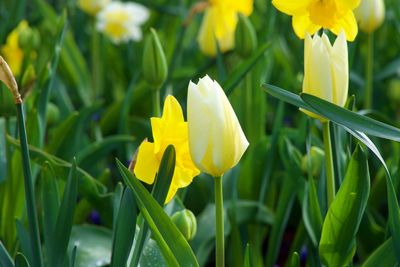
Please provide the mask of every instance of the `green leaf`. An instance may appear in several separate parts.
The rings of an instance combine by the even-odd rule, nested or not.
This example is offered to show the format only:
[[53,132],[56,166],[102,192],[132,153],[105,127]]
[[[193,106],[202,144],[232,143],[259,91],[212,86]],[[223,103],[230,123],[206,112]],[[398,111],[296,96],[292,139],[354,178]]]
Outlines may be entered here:
[[191,248],[183,236],[163,210],[158,203],[154,200],[150,194],[143,186],[130,172],[121,162],[117,160],[118,167],[125,183],[132,189],[135,194],[138,206],[143,216],[146,220],[153,233],[153,236],[156,240],[162,251],[166,261],[173,266],[199,266],[195,256]]
[[239,65],[229,74],[229,78],[228,80],[224,82],[222,87],[225,91],[227,95],[230,95],[233,91],[236,86],[242,81],[244,77],[252,68],[257,62],[260,58],[261,59],[267,49],[270,45],[272,43],[265,43],[259,47],[253,54],[252,56],[245,61]]
[[57,152],[61,146],[63,142],[71,136],[71,132],[75,131],[76,130],[74,126],[77,121],[79,113],[77,112],[72,112],[66,119],[51,132],[48,144],[47,145],[47,151],[52,154],[57,154]]
[[74,161],[65,187],[62,201],[58,212],[57,219],[51,239],[50,246],[50,251],[48,251],[49,263],[50,266],[61,266],[65,260],[67,255],[67,250],[71,232],[72,227],[75,208],[77,200],[78,182],[77,174],[76,169],[76,162]]
[[0,266],[5,267],[14,267],[14,265],[12,259],[7,251],[3,245],[3,244],[0,240]]
[[7,161],[6,150],[7,152],[6,145],[6,125],[5,120],[4,118],[0,118],[0,147],[3,149],[0,149],[0,183],[2,183],[7,177]]
[[244,267],[250,267],[254,266],[252,264],[251,249],[250,244],[246,244],[245,255],[244,263]]
[[27,259],[25,257],[22,253],[17,253],[16,257],[15,258],[15,266],[18,267],[30,267],[30,266]]
[[69,247],[69,251],[73,252],[74,246],[77,249],[76,254],[75,267],[94,267],[107,266],[110,264],[112,243],[112,232],[108,229],[103,227],[88,225],[83,225],[79,226],[73,226],[71,234]]
[[149,239],[144,248],[140,260],[140,266],[143,267],[151,267],[155,266],[160,267],[167,267],[167,266],[164,259],[159,247],[157,244],[157,242],[152,239]]
[[301,98],[311,107],[315,110],[321,115],[337,123],[356,131],[360,131],[370,135],[378,137],[396,141],[400,141],[400,129],[362,115],[358,114],[319,98],[308,94],[301,94]]
[[347,169],[345,177],[334,200],[330,206],[324,221],[319,248],[320,257],[323,263],[328,266],[346,266],[351,260],[355,252],[355,237],[359,227],[368,199],[370,188],[370,184],[367,158],[360,146],[357,146]]
[[307,231],[311,240],[315,247],[317,247],[321,236],[321,232],[323,223],[318,197],[313,178],[310,177],[306,186],[306,190],[305,190],[302,208],[302,212],[304,224]]
[[397,261],[394,248],[393,246],[393,242],[392,238],[390,238],[387,240],[374,251],[365,261],[362,265],[362,267],[367,267],[386,266],[399,266],[399,264]]
[[117,267],[126,265],[131,247],[135,234],[135,229],[137,213],[137,208],[135,202],[133,193],[130,188],[126,188],[123,194],[118,211],[114,233],[112,251],[111,262],[111,266]]
[[33,257],[32,254],[31,243],[29,234],[27,230],[20,219],[16,219],[16,226],[18,237],[19,242],[20,244],[20,248],[25,257],[26,257],[28,262],[32,262]]

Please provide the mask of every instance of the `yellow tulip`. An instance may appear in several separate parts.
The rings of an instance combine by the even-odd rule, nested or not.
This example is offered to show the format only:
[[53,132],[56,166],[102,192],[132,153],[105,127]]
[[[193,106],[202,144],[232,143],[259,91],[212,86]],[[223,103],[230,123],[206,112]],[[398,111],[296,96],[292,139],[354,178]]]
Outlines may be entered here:
[[79,8],[85,12],[91,15],[95,15],[112,0],[78,0],[78,2],[77,3]]
[[206,10],[200,29],[198,37],[198,41],[201,51],[206,54],[211,56],[215,56],[217,51],[216,43],[218,42],[218,45],[221,52],[225,52],[234,48],[234,35],[238,19],[238,14],[241,13],[248,16],[252,13],[253,7],[253,0],[234,1],[228,0],[209,0],[209,6]]
[[353,41],[358,33],[357,23],[353,11],[359,4],[361,0],[273,0],[272,2],[275,7],[282,12],[291,16],[292,16],[292,22],[295,33],[302,39],[306,37],[306,33],[312,34],[316,33],[319,29],[324,28],[328,29],[337,35],[339,34],[341,30],[344,30],[348,41]]
[[176,99],[172,96],[168,96],[165,101],[162,118],[151,117],[151,124],[154,142],[143,141],[139,148],[134,169],[135,176],[140,180],[148,184],[153,184],[157,172],[164,152],[168,145],[172,144],[176,152],[176,164],[174,173],[166,200],[167,203],[172,199],[178,189],[189,185],[194,177],[200,173],[194,164],[189,153],[188,136],[188,126],[184,119],[181,107]]
[[232,107],[222,88],[217,82],[212,80],[209,76],[204,76],[197,85],[190,81],[188,92],[187,106],[188,116],[189,140],[190,152],[193,160],[198,168],[202,171],[216,177],[220,176],[237,164],[247,148],[249,144],[242,130],[238,120]]
[[[324,33],[321,37],[316,33],[312,39],[310,35],[306,34],[304,56],[304,69],[303,92],[316,96],[337,105],[343,107],[347,99],[349,78],[348,59],[348,53],[346,40],[343,32],[341,32],[332,47],[328,38]],[[320,119],[322,118],[310,112],[303,111],[311,116]]]
[[19,76],[21,69],[24,57],[24,53],[23,49],[19,46],[19,37],[22,32],[29,28],[27,21],[23,20],[18,25],[7,37],[5,45],[1,47],[1,52],[8,63],[10,67],[12,72],[15,76]]
[[376,30],[383,23],[385,15],[385,6],[383,0],[362,0],[360,5],[355,11],[355,16],[359,22],[359,26],[361,30],[365,32],[370,33]]

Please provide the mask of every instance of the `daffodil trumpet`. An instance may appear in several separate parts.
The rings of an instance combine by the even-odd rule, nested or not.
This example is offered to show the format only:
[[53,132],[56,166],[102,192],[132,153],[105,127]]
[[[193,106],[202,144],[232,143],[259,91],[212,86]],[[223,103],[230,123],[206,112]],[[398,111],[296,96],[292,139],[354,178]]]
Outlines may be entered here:
[[24,181],[25,195],[28,218],[29,230],[32,253],[32,265],[34,266],[43,267],[43,262],[42,257],[38,218],[35,199],[35,193],[31,170],[30,160],[26,130],[22,99],[14,76],[6,61],[0,55],[0,79],[13,94],[17,110],[17,120],[19,132],[21,151],[23,171]]

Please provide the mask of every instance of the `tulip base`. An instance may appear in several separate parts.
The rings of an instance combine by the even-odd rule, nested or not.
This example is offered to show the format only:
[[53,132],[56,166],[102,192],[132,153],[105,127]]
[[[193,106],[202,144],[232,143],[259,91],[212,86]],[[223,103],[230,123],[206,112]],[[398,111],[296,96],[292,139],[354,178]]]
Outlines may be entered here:
[[223,267],[224,265],[224,219],[223,200],[222,177],[223,176],[219,176],[214,178],[215,201],[216,221],[216,267]]

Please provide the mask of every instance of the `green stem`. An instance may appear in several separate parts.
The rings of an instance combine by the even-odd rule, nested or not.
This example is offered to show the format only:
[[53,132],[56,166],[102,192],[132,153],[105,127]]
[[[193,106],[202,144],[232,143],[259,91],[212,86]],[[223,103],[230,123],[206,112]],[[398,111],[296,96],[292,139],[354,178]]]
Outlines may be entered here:
[[369,33],[371,34],[368,34],[368,45],[367,54],[366,73],[366,77],[365,81],[366,85],[366,92],[365,104],[365,109],[369,109],[372,108],[373,90],[373,73],[374,57],[374,53],[373,49],[374,43],[373,33]]
[[326,179],[327,192],[328,208],[332,202],[335,196],[335,179],[333,161],[332,150],[329,121],[322,123],[323,127],[324,151],[325,150],[326,172],[327,181]]
[[252,93],[252,89],[253,91],[252,84],[252,77],[250,73],[248,73],[245,77],[245,86],[244,101],[245,125],[245,129],[247,132],[248,137],[250,141],[250,144],[253,139],[253,132],[252,121],[253,123],[252,114],[252,109],[253,111],[252,104],[252,98],[253,100]]
[[223,176],[219,176],[214,178],[215,201],[216,217],[216,267],[223,267],[224,265],[224,219],[223,200],[222,177]]
[[[102,74],[102,61],[100,60],[101,56],[100,49],[100,41],[101,36],[97,30],[92,30],[91,50],[92,72],[92,96],[96,99],[97,97],[102,95],[103,90],[102,86],[103,84],[101,80]],[[93,19],[92,24],[93,29],[95,28],[95,22]]]
[[34,188],[33,180],[31,174],[30,160],[29,155],[28,144],[26,135],[25,122],[23,108],[22,103],[18,103],[20,104],[16,104],[18,120],[20,140],[21,150],[23,169],[24,178],[25,194],[28,217],[29,229],[32,253],[33,258],[33,262],[32,266],[36,266],[39,267],[43,266],[41,249],[41,245],[39,231],[38,219],[36,207]]
[[158,117],[161,115],[160,106],[160,89],[158,88],[152,91],[153,109],[153,116]]

